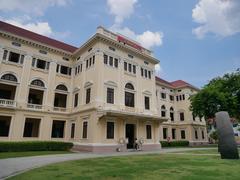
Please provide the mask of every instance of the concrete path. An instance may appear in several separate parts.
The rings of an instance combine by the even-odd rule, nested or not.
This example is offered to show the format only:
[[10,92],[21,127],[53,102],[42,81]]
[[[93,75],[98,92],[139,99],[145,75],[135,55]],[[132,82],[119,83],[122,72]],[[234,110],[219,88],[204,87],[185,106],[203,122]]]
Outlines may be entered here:
[[164,149],[157,151],[143,151],[121,152],[117,152],[105,154],[89,153],[77,153],[69,154],[47,155],[38,156],[26,157],[10,158],[6,159],[0,159],[0,179],[4,179],[8,177],[14,176],[16,175],[35,168],[40,167],[51,164],[61,162],[75,160],[92,158],[103,157],[121,156],[132,155],[156,154],[187,151],[199,150],[210,149],[215,149],[213,148],[173,148],[169,149]]

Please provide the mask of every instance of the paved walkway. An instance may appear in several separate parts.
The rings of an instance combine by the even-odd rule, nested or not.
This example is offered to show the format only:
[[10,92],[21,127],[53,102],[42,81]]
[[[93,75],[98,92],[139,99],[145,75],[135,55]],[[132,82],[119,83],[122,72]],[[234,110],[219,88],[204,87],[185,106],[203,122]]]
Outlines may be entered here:
[[174,152],[191,151],[195,150],[212,149],[210,148],[172,148],[170,149],[164,149],[157,151],[143,151],[121,152],[117,152],[105,154],[89,153],[77,153],[69,154],[47,155],[38,156],[26,157],[21,157],[15,158],[1,159],[0,162],[0,179],[4,179],[8,177],[16,175],[35,168],[40,167],[51,164],[61,162],[75,160],[92,158],[103,157],[121,156],[132,155],[156,154],[158,154]]

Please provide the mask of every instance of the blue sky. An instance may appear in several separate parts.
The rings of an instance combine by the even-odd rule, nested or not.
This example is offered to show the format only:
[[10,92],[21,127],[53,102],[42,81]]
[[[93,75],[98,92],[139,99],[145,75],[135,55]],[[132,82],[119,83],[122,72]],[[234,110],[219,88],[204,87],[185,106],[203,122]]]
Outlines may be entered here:
[[78,47],[96,32],[96,27],[100,25],[112,30],[117,31],[138,41],[144,46],[154,51],[154,55],[160,60],[160,70],[158,67],[158,74],[163,78],[169,81],[180,79],[184,80],[196,86],[201,87],[205,84],[212,78],[235,70],[240,67],[240,0],[150,0],[44,0],[40,1],[34,0],[0,0],[0,19],[7,22],[20,26],[74,45]]

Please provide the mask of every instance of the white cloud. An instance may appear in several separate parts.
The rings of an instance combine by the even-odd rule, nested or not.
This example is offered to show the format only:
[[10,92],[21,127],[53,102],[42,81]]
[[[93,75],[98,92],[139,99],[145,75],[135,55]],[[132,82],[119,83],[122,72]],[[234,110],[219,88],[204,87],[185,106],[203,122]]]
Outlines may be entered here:
[[115,17],[115,24],[121,24],[124,20],[126,18],[130,17],[130,16],[134,11],[134,6],[137,2],[137,0],[107,0],[107,5],[108,5],[110,9],[110,13],[114,15]]
[[63,6],[67,5],[70,0],[0,0],[0,5],[1,3],[0,10],[0,11],[4,11],[6,12],[13,11],[17,11],[29,14],[33,14],[35,15],[42,16],[43,15],[45,10],[49,7],[58,6]]
[[163,33],[161,32],[157,32],[145,31],[143,34],[139,35],[137,35],[137,41],[140,42],[141,45],[147,48],[150,48],[154,46],[158,46],[162,45],[162,43]]
[[126,27],[122,28],[120,27],[114,26],[109,29],[115,32],[117,32],[121,34],[134,40],[141,44],[141,46],[146,47],[144,48],[150,49],[155,46],[161,46],[163,42],[163,33],[161,32],[152,32],[148,30],[142,33],[143,34],[138,34],[133,31],[130,29]]
[[6,22],[13,25],[26,29],[30,31],[32,31],[39,34],[49,36],[53,34],[52,29],[49,24],[48,22],[39,22],[33,23],[31,22],[27,23],[21,20],[17,19],[10,19],[8,20],[3,20]]
[[162,73],[162,69],[160,65],[161,64],[157,64],[156,66],[155,64],[155,75],[159,77],[161,76],[163,72]]
[[239,32],[240,32],[240,1],[238,0],[200,0],[193,10],[192,11],[192,17],[195,22],[200,24],[200,26],[194,29],[193,28],[193,32],[198,38],[202,38],[208,33],[213,33],[219,36],[225,37],[228,36],[233,35]]

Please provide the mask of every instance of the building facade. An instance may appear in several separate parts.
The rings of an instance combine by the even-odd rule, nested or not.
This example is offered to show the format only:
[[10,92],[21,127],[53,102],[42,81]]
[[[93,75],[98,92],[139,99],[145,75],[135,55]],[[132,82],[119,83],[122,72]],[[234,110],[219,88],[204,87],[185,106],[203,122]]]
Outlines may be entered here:
[[[133,148],[135,140],[141,141],[143,150],[161,148],[159,141],[165,138],[162,131],[168,127],[167,137],[174,138],[169,132],[176,128],[176,140],[181,139],[178,134],[185,130],[185,139],[194,143],[207,142],[207,137],[200,139],[193,139],[194,130],[197,129],[199,136],[203,130],[206,134],[205,121],[195,121],[190,118],[188,95],[198,90],[192,86],[179,87],[175,86],[171,87],[155,79],[154,66],[160,62],[152,56],[152,52],[142,47],[136,43],[121,35],[115,34],[101,27],[97,27],[97,32],[79,48],[52,39],[11,25],[0,21],[0,141],[46,140],[67,141],[75,142],[75,149],[89,151],[114,151],[118,148],[124,150]],[[174,98],[178,95],[179,90],[186,94],[186,101],[180,102],[161,99],[159,96],[163,90],[174,90]],[[168,109],[173,106],[175,121],[168,120],[171,116]],[[184,120],[179,122],[177,113],[184,110]],[[165,105],[165,117],[160,108]]]

